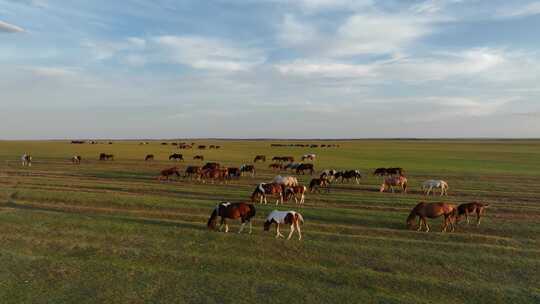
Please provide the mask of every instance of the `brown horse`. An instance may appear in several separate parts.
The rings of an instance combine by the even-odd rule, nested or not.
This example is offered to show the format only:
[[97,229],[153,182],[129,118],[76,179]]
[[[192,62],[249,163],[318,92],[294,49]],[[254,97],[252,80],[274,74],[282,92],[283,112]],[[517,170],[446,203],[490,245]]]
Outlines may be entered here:
[[428,233],[429,227],[426,218],[436,218],[444,215],[444,219],[442,228],[442,232],[445,232],[450,223],[452,233],[455,228],[455,220],[458,212],[456,206],[452,204],[446,203],[430,203],[420,202],[413,208],[408,217],[406,221],[409,229],[414,229],[416,225],[416,217],[419,216],[419,221],[417,231],[421,231],[423,225]]
[[146,154],[145,161],[149,161],[154,160],[154,155],[152,154],[148,154],[147,156]]
[[194,176],[199,177],[202,171],[200,167],[198,166],[188,166],[185,171],[184,178],[190,177],[188,178],[192,179]]
[[283,165],[278,163],[272,163],[274,164],[270,164],[269,167],[269,168],[277,171],[282,169],[283,167]]
[[326,188],[327,191],[325,192],[329,193],[330,191],[329,187],[329,182],[327,178],[326,177],[323,177],[319,178],[315,178],[310,181],[309,188],[310,192],[312,193],[316,191],[320,193],[320,188]]
[[99,158],[100,161],[113,160],[114,160],[114,155],[112,154],[100,153]]
[[293,197],[295,201],[296,204],[304,204],[305,196],[306,191],[307,193],[307,187],[302,185],[298,185],[296,186],[287,187],[285,188],[284,197],[285,201],[287,201],[291,199],[291,197]]
[[221,217],[221,221],[219,229],[220,232],[224,225],[226,234],[229,229],[226,220],[227,218],[232,219],[241,219],[242,224],[238,232],[238,234],[242,232],[246,223],[249,222],[250,228],[249,233],[252,234],[252,226],[251,219],[256,215],[256,210],[253,204],[240,203],[236,203],[222,202],[216,206],[211,215],[208,221],[207,226],[209,229],[214,230],[216,229],[216,225],[217,217]]
[[255,202],[258,196],[261,205],[264,199],[264,204],[267,204],[267,196],[277,196],[276,205],[280,203],[283,204],[283,185],[276,183],[260,183],[255,189],[251,196],[251,202]]
[[216,180],[224,182],[228,174],[228,169],[226,168],[217,168],[215,169],[203,169],[201,173],[200,174],[200,178],[198,178],[203,180],[203,182],[207,179],[211,179],[213,184]]
[[180,174],[177,167],[173,167],[171,168],[165,169],[160,172],[160,177],[159,175],[158,180],[169,180],[169,177],[175,174],[176,174],[179,178]]
[[205,161],[204,160],[204,156],[202,155],[196,155],[192,158],[195,160]]
[[469,223],[469,214],[471,214],[476,213],[477,219],[477,226],[479,226],[480,225],[481,217],[484,213],[485,209],[490,205],[486,203],[476,202],[471,202],[473,203],[469,203],[461,204],[458,207],[457,223],[458,222],[460,221],[462,216],[465,215],[466,220],[468,225]]
[[402,189],[402,193],[406,193],[407,191],[407,178],[403,176],[391,176],[393,177],[389,177],[385,178],[383,183],[380,188],[380,192],[384,192],[387,188],[391,188],[392,193],[394,193],[394,186],[398,186]]
[[220,168],[221,165],[219,163],[213,162],[207,162],[202,168],[203,170],[210,169],[216,169]]

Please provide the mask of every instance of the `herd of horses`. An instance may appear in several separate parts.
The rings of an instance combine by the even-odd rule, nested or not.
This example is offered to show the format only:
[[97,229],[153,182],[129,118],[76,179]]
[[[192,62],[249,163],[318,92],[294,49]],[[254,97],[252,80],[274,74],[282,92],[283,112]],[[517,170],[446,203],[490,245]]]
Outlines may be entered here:
[[[240,234],[243,230],[245,225],[249,222],[251,234],[252,228],[251,219],[257,214],[253,203],[268,204],[268,198],[274,198],[277,206],[293,199],[297,205],[304,205],[306,193],[321,193],[322,188],[330,193],[330,185],[337,183],[356,182],[358,185],[362,175],[358,169],[344,170],[326,169],[316,178],[312,178],[308,186],[301,185],[296,177],[276,175],[272,181],[258,183],[249,198],[252,203],[240,203],[220,202],[212,212],[207,224],[208,228],[215,230],[217,218],[221,217],[219,231],[224,227],[227,233],[229,229],[225,219],[241,219]],[[489,204],[477,201],[463,204],[419,202],[411,211],[406,220],[407,228],[428,232],[430,228],[426,219],[443,217],[442,231],[454,231],[457,223],[464,217],[469,225],[469,215],[476,215],[476,225],[480,225],[481,218]],[[252,164],[244,164],[239,167],[227,167],[215,162],[208,162],[203,166],[187,166],[182,174],[177,166],[161,170],[158,181],[170,180],[172,176],[182,177],[205,182],[209,180],[226,182],[232,179],[237,179],[247,174],[254,178],[256,172],[255,163],[266,161],[266,155],[256,155]],[[276,238],[283,237],[279,229],[280,225],[290,225],[289,240],[296,230],[300,240],[302,238],[300,224],[304,222],[303,216],[294,210],[286,211],[273,210],[266,218],[263,229],[267,232],[274,223],[276,227]],[[372,174],[384,179],[378,191],[383,192],[389,190],[394,193],[394,187],[400,188],[402,193],[407,193],[408,183],[404,169],[399,167],[375,169]],[[295,158],[291,156],[274,156],[270,168],[282,170],[291,170],[299,175],[304,175],[307,171],[311,175],[315,172],[313,163],[294,163]],[[449,186],[445,180],[430,179],[423,182],[421,186],[422,192],[427,196],[431,194],[435,195],[435,189],[440,189],[440,196],[448,195]],[[30,167],[32,163],[32,156],[26,152],[21,158],[22,165]],[[109,161],[114,160],[114,154],[99,153],[99,161]],[[183,154],[174,153],[169,156],[169,160],[176,161],[184,161]],[[317,158],[315,154],[306,154],[301,157],[302,161],[308,160],[313,161]],[[82,160],[81,155],[75,155],[71,158],[72,164],[80,164]],[[154,160],[154,154],[147,154],[144,161]],[[205,157],[196,154],[193,159],[203,161]]]

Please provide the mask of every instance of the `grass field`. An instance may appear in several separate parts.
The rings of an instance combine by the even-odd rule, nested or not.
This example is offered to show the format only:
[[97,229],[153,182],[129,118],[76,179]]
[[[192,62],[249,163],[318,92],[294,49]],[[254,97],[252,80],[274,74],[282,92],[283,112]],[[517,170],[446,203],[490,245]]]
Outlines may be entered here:
[[[204,225],[212,209],[219,201],[246,201],[257,182],[270,180],[275,174],[267,169],[268,164],[258,164],[257,178],[245,177],[227,184],[204,184],[182,180],[159,183],[155,178],[159,170],[172,165],[166,158],[177,149],[154,142],[144,146],[128,141],[94,145],[73,145],[63,141],[0,142],[0,303],[536,303],[540,303],[540,141],[366,141],[339,141],[340,148],[321,149],[297,148],[270,148],[270,141],[196,141],[202,144],[219,144],[223,149],[205,151],[183,150],[186,160],[180,167],[195,163],[190,157],[203,153],[208,160],[234,166],[250,162],[256,154],[300,156],[309,152],[317,153],[316,168],[360,169],[365,175],[360,184],[335,184],[330,194],[308,194],[305,206],[297,207],[290,203],[277,208],[298,210],[305,216],[304,241],[275,239],[273,232],[262,232],[263,219],[275,206],[258,206],[253,235],[209,232]],[[480,227],[460,225],[455,233],[440,233],[440,219],[430,221],[433,230],[428,233],[405,230],[405,219],[411,208],[422,199],[420,183],[427,178],[442,178],[450,183],[449,197],[443,200],[458,203],[482,200],[491,204]],[[378,193],[379,179],[367,174],[375,167],[401,166],[406,170],[411,189],[409,194]],[[32,154],[35,162],[31,168],[22,168],[18,160],[25,151]],[[115,153],[116,161],[98,162],[99,152]],[[73,166],[68,159],[75,154],[83,155],[83,164]],[[154,153],[156,162],[141,161],[147,153]],[[233,222],[232,233],[237,231],[239,223]],[[308,176],[300,176],[303,183],[308,182]],[[429,201],[441,201],[437,196]]]

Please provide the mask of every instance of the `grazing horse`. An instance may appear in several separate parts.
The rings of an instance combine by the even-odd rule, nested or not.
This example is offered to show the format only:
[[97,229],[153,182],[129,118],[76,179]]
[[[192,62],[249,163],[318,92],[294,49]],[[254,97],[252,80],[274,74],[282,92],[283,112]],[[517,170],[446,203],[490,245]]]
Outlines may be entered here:
[[202,169],[198,166],[188,166],[185,171],[184,179],[185,178],[189,177],[191,180],[193,177],[194,176],[200,176]]
[[218,169],[220,168],[220,164],[215,162],[209,162],[205,164],[202,168],[202,170],[213,169]]
[[204,160],[204,156],[202,155],[196,155],[192,158],[195,160],[205,161]]
[[275,177],[272,182],[275,183],[288,187],[296,186],[299,184],[297,178],[292,176],[287,176],[283,177],[279,175]]
[[383,176],[387,175],[387,169],[385,168],[378,168],[374,170],[373,175],[378,176]]
[[238,179],[241,175],[241,171],[240,168],[227,168],[227,178],[234,178]]
[[310,193],[312,193],[316,191],[320,193],[320,188],[326,188],[327,191],[325,192],[329,193],[330,191],[329,187],[329,182],[327,178],[323,177],[321,178],[315,178],[310,181],[309,187]]
[[245,173],[250,173],[252,177],[254,177],[256,172],[255,167],[256,166],[244,164],[240,167],[241,176],[242,175]]
[[300,213],[293,211],[283,211],[273,210],[268,216],[264,224],[264,231],[269,231],[270,227],[274,222],[276,225],[276,238],[284,237],[279,230],[279,224],[286,224],[290,225],[290,232],[287,238],[288,241],[295,230],[297,231],[299,236],[299,241],[302,238],[300,226],[300,222],[304,223],[303,217]]
[[217,168],[213,169],[202,169],[202,171],[199,176],[199,179],[203,179],[203,183],[205,179],[211,179],[213,184],[215,180],[220,180],[224,182],[228,174],[228,169],[226,168]]
[[147,156],[146,154],[145,161],[149,161],[154,160],[154,155],[152,154],[148,154]]
[[283,167],[284,170],[289,170],[287,169],[295,170],[303,163],[299,163],[291,162],[284,166]]
[[114,155],[112,154],[100,153],[99,158],[100,161],[114,160]]
[[321,173],[320,178],[324,178],[328,179],[329,182],[332,182],[335,178],[338,171],[334,169],[326,169]]
[[227,233],[229,229],[226,220],[227,218],[232,219],[241,219],[242,224],[238,232],[238,234],[242,232],[246,223],[249,223],[250,228],[249,233],[252,234],[252,225],[251,220],[256,214],[256,210],[253,204],[221,202],[216,207],[213,211],[208,221],[207,225],[208,229],[212,230],[216,230],[216,225],[217,217],[221,217],[221,221],[219,229],[220,232],[225,225],[225,233]]
[[346,181],[348,182],[352,179],[354,179],[358,185],[359,183],[359,179],[363,177],[359,171],[360,170],[347,170],[349,171],[341,172],[341,175],[340,173],[341,181],[342,183]]
[[402,188],[402,193],[406,193],[407,191],[407,178],[403,176],[393,176],[391,177],[387,177],[385,178],[383,183],[380,188],[380,192],[384,192],[387,188],[391,188],[392,193],[394,193],[394,186],[398,186]]
[[83,158],[79,155],[76,155],[72,157],[71,160],[73,164],[80,164],[82,159]]
[[173,167],[171,168],[165,169],[160,172],[160,177],[159,175],[158,180],[169,180],[169,177],[175,174],[176,174],[179,178],[180,174],[177,167]]
[[434,192],[433,188],[440,188],[441,190],[440,196],[447,195],[447,191],[449,187],[447,182],[443,180],[434,180],[430,179],[432,180],[426,180],[422,185],[422,189],[425,195],[427,196],[433,189],[433,195],[435,195],[435,190]]
[[306,154],[301,157],[302,161],[307,160],[309,160],[314,161],[316,157],[316,154]]
[[299,186],[286,187],[285,190],[284,197],[285,201],[289,201],[292,196],[294,199],[296,204],[304,204],[305,196],[306,191],[307,193],[307,187],[302,185],[297,185]]
[[266,156],[264,155],[256,155],[254,159],[254,163],[258,162],[256,161],[266,162]]
[[436,218],[444,215],[444,219],[442,228],[442,232],[445,232],[450,223],[452,233],[455,229],[455,220],[458,212],[456,206],[452,204],[446,203],[430,203],[420,202],[413,208],[408,217],[406,221],[407,225],[409,229],[414,229],[416,225],[416,218],[418,215],[419,219],[417,231],[421,231],[423,225],[428,233],[429,229],[429,226],[425,218]]
[[283,204],[283,188],[281,184],[273,183],[260,183],[255,189],[251,196],[251,201],[254,203],[258,196],[261,205],[264,199],[264,204],[267,204],[267,196],[277,196],[276,205],[280,203]]
[[182,161],[184,161],[183,155],[182,154],[174,153],[169,156],[169,160]]
[[21,160],[22,166],[26,166],[31,167],[32,163],[32,156],[26,153],[21,156]]
[[462,216],[465,215],[466,220],[468,225],[469,223],[469,214],[476,213],[477,219],[477,226],[479,226],[480,225],[481,217],[484,213],[485,209],[490,205],[486,203],[477,202],[473,202],[471,203],[460,204],[458,207],[457,222],[459,222],[460,221]]
[[196,148],[203,150],[206,149],[206,145],[200,145]]
[[309,171],[310,175],[313,175],[314,169],[314,168],[313,164],[300,164],[296,169],[296,174],[300,174],[300,173],[304,175],[305,173],[305,171]]
[[402,176],[404,175],[404,171],[403,169],[399,167],[394,167],[396,168],[387,168],[386,171],[387,175],[398,175]]

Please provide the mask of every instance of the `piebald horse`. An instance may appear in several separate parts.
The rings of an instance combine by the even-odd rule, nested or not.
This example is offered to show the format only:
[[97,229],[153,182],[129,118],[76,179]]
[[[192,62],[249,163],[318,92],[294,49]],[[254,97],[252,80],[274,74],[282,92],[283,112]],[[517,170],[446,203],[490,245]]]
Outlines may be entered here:
[[260,203],[261,205],[264,199],[264,204],[267,204],[267,196],[277,196],[276,205],[280,203],[283,204],[283,186],[279,184],[275,183],[260,183],[255,189],[251,196],[251,202],[255,202],[258,196],[260,199]]
[[486,203],[474,202],[473,202],[471,203],[460,204],[458,207],[458,213],[456,221],[458,222],[460,221],[462,216],[465,215],[466,220],[468,225],[469,223],[469,214],[471,214],[476,213],[477,219],[477,226],[479,226],[480,225],[481,217],[484,213],[485,209],[490,205]]
[[293,211],[283,211],[273,210],[268,216],[264,224],[264,231],[269,231],[270,227],[274,222],[276,225],[276,238],[283,237],[285,236],[279,231],[279,224],[286,224],[290,225],[290,232],[287,238],[288,241],[295,230],[295,228],[297,232],[301,241],[302,237],[300,226],[300,222],[304,224],[304,219],[300,213]]
[[446,203],[430,203],[420,202],[413,208],[408,217],[406,222],[409,229],[414,229],[416,225],[415,221],[417,216],[419,217],[417,231],[421,231],[423,225],[428,233],[429,229],[429,226],[425,218],[436,218],[444,215],[444,219],[442,228],[442,232],[445,232],[450,223],[452,233],[455,228],[455,222],[458,212],[456,206],[452,204]]
[[292,196],[294,199],[296,204],[304,204],[305,196],[306,191],[307,193],[307,187],[302,185],[298,185],[298,186],[287,187],[285,190],[284,197],[286,202],[287,201],[291,199]]
[[407,193],[407,179],[406,177],[399,175],[401,176],[397,176],[387,177],[385,178],[383,183],[380,188],[380,192],[384,192],[387,188],[390,188],[392,193],[394,193],[394,186],[398,186],[401,188],[403,193]]
[[26,166],[31,167],[32,165],[32,156],[26,153],[22,155],[21,160],[22,166]]
[[83,158],[79,155],[74,155],[76,156],[73,156],[71,160],[73,164],[80,164],[82,159]]
[[435,190],[432,189],[436,188],[440,188],[441,189],[440,196],[447,195],[447,191],[449,187],[447,182],[443,180],[436,180],[430,179],[432,180],[426,180],[422,185],[422,189],[425,195],[428,196],[431,191],[433,190],[433,195],[435,195]]
[[207,225],[208,229],[215,230],[216,226],[217,217],[221,217],[219,231],[221,231],[224,225],[226,234],[229,230],[226,219],[241,219],[242,224],[238,232],[238,234],[242,232],[246,223],[249,223],[250,228],[249,233],[252,234],[252,225],[251,220],[256,214],[256,210],[253,204],[240,203],[220,202],[213,211],[208,221]]

